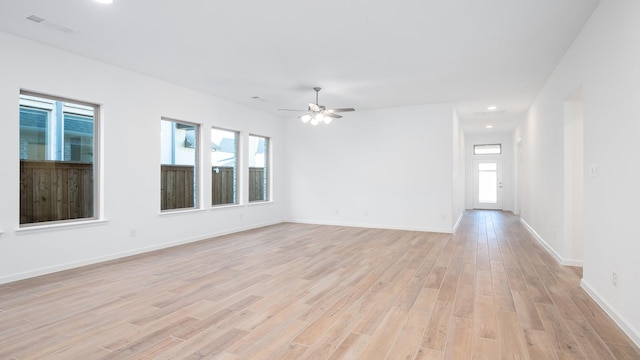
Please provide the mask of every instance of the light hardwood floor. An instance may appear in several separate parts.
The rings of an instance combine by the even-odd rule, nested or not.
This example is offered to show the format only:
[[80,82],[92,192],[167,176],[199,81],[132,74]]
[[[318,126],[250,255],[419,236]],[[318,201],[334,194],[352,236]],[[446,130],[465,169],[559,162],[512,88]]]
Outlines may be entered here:
[[405,231],[292,224],[277,225],[147,254],[0,286],[0,359],[513,359],[640,359],[640,352],[594,302],[579,287],[581,270],[558,265],[530,236],[513,215],[495,211],[467,211],[455,235]]

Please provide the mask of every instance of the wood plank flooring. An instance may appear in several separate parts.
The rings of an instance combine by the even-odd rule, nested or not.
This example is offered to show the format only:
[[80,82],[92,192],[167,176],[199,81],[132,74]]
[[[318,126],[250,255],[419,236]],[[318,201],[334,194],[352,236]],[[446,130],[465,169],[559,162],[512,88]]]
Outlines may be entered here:
[[467,211],[457,232],[453,235],[419,232],[294,224],[281,224],[124,259],[12,283],[0,285],[0,359],[433,359],[640,359],[639,349],[622,333],[608,316],[579,288],[581,269],[560,266],[532,239],[514,215],[496,211]]

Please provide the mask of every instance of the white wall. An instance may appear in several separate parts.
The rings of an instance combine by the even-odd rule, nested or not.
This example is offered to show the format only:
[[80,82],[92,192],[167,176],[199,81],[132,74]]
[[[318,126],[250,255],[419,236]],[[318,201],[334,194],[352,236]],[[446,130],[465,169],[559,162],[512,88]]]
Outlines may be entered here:
[[288,217],[291,221],[358,226],[410,229],[430,231],[451,232],[456,220],[453,207],[453,107],[448,104],[441,104],[355,112],[346,114],[344,118],[335,120],[329,125],[312,126],[293,118],[288,121],[286,127],[286,150],[288,202]]
[[[165,82],[8,35],[0,32],[2,59],[0,70],[0,117],[2,124],[0,135],[0,232],[0,283],[6,282],[81,265],[258,226],[281,222],[284,214],[283,159],[283,124],[281,119]],[[101,222],[90,225],[65,226],[16,231],[19,227],[19,145],[18,96],[21,89],[101,104],[102,174]],[[199,123],[201,127],[201,164],[210,164],[210,126],[241,130],[241,143],[246,145],[249,132],[271,137],[271,148],[273,152],[273,202],[211,209],[210,175],[200,174],[202,210],[160,215],[160,117]],[[242,189],[241,198],[247,200],[247,189]]]
[[584,236],[584,150],[583,102],[581,96],[581,87],[578,91],[580,99],[570,99],[564,102],[564,175],[564,200],[563,207],[564,224],[562,236],[562,253],[566,263],[582,267]]
[[[636,224],[638,212],[637,205],[640,198],[640,171],[636,153],[640,122],[638,114],[640,97],[640,2],[633,0],[603,0],[594,14],[547,82],[513,138],[522,137],[522,185],[521,190],[522,218],[560,257],[571,256],[565,254],[567,247],[562,238],[565,221],[563,214],[564,165],[563,156],[564,101],[582,85],[584,113],[584,276],[582,285],[614,318],[636,342],[640,345],[640,287],[637,279],[640,272],[640,229]],[[598,174],[594,178],[587,175],[591,164],[597,166]],[[613,271],[618,273],[617,287],[612,284]]]
[[453,164],[454,168],[453,175],[453,195],[452,218],[455,223],[454,225],[457,226],[462,217],[465,207],[465,193],[466,187],[465,183],[466,179],[466,172],[465,165],[466,161],[465,157],[466,149],[464,132],[460,125],[457,112],[454,111],[453,128]]
[[[472,209],[474,192],[473,185],[473,160],[478,159],[485,159],[489,158],[502,160],[502,172],[503,192],[502,196],[503,204],[503,211],[514,211],[514,191],[515,187],[513,173],[514,175],[513,139],[511,134],[505,133],[472,133],[465,135],[465,166],[466,170],[465,183],[466,188],[465,205],[466,209]],[[473,155],[473,146],[480,144],[501,144],[502,155]]]

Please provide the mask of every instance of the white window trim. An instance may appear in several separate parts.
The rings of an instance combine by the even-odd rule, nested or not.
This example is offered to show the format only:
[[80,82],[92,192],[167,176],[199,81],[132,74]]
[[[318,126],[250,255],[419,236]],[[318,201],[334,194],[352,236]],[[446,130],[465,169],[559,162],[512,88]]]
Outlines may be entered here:
[[76,228],[98,226],[107,224],[110,221],[106,219],[94,219],[88,218],[86,219],[79,219],[67,220],[53,223],[49,222],[45,222],[28,224],[24,224],[20,227],[15,229],[15,232],[19,234],[21,233],[44,232],[55,230],[62,230],[72,228]]
[[[60,97],[23,89],[20,89],[19,96],[21,98],[18,106],[28,106],[41,109],[46,110],[51,112],[55,107],[54,103],[58,101],[63,103],[63,108],[69,108],[71,113],[83,115],[93,115],[93,153],[92,157],[93,169],[93,216],[88,218],[71,219],[59,221],[51,221],[32,223],[19,224],[19,230],[32,230],[42,228],[61,228],[79,225],[86,225],[87,223],[94,222],[100,223],[106,221],[102,217],[102,166],[101,156],[102,152],[101,131],[102,124],[101,120],[102,112],[102,108],[99,104],[75,99]],[[66,106],[67,102],[73,103],[74,106]],[[78,109],[72,112],[71,109]],[[93,109],[92,114],[89,109]],[[81,108],[83,112],[79,112]]]
[[[182,208],[168,209],[164,210],[160,209],[160,214],[168,214],[190,212],[204,210],[204,206],[202,186],[203,182],[202,178],[203,174],[201,160],[203,157],[200,151],[203,151],[202,140],[203,135],[202,128],[202,124],[162,116],[160,120],[177,123],[190,126],[194,126],[196,129],[196,146],[194,150],[195,154],[195,162],[194,166],[195,172],[194,176],[195,182],[194,207],[190,208]],[[160,166],[162,166],[162,143],[160,149]],[[157,189],[160,190],[160,185]]]

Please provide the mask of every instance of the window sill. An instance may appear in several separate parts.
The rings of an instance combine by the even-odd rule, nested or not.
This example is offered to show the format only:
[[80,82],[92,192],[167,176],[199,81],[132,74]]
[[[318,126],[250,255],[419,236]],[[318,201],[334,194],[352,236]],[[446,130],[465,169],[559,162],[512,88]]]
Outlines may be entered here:
[[161,211],[158,215],[163,217],[166,216],[180,215],[203,212],[206,210],[201,208],[196,208],[198,209],[177,209]]
[[272,204],[275,202],[272,200],[268,200],[264,201],[256,201],[250,202],[249,201],[248,206],[261,205],[265,205]]
[[70,228],[87,227],[103,225],[109,222],[105,219],[95,219],[97,220],[76,221],[72,222],[58,223],[54,224],[32,225],[27,226],[18,228],[14,231],[18,234],[23,233],[32,233],[44,231],[59,230],[69,229]]
[[240,208],[244,205],[236,203],[234,204],[227,204],[213,205],[207,210],[229,209],[230,208]]

